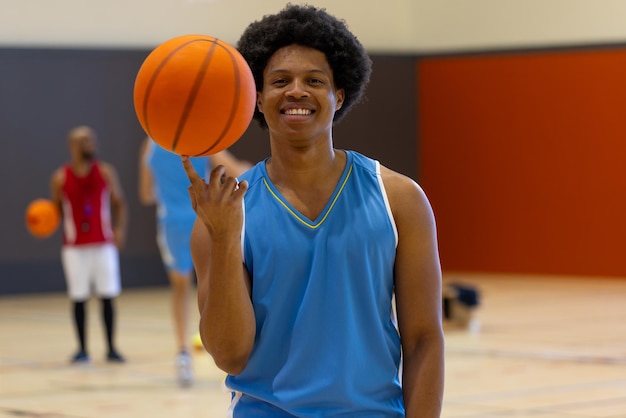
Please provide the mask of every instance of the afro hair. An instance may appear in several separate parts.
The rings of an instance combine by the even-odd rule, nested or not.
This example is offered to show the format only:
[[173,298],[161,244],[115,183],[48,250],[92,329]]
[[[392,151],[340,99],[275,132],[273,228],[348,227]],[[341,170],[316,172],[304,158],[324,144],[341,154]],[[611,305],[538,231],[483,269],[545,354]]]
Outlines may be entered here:
[[[327,13],[325,9],[312,6],[287,4],[285,8],[276,14],[268,15],[248,26],[238,41],[237,47],[250,66],[255,80],[257,91],[263,90],[263,72],[272,55],[281,48],[295,44],[315,49],[324,53],[333,73],[335,86],[345,91],[345,99],[343,105],[335,114],[333,123],[338,123],[349,111],[352,107],[362,99],[371,74],[372,62],[361,43],[349,30],[345,22]],[[266,129],[267,125],[263,114],[256,109],[254,117],[262,128]]]

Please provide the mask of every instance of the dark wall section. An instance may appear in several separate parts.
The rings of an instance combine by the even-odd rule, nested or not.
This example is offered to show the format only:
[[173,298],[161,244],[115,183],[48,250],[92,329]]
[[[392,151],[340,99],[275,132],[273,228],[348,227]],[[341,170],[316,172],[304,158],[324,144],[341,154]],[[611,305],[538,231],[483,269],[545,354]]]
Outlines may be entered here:
[[[30,236],[24,226],[24,209],[34,198],[49,197],[49,180],[53,170],[68,159],[66,134],[74,125],[85,124],[93,126],[99,135],[100,158],[116,166],[128,201],[130,218],[127,245],[120,253],[124,288],[163,285],[168,282],[156,246],[154,208],[141,206],[137,198],[137,165],[139,148],[144,134],[135,117],[132,100],[134,77],[149,50],[0,49],[0,187],[3,196],[0,208],[0,294],[65,291],[65,284],[59,258],[61,231],[46,239],[36,239]],[[374,71],[365,102],[357,106],[351,115],[336,128],[335,137],[336,147],[357,150],[378,159],[384,164],[412,177],[416,177],[415,76],[415,59],[411,57],[373,56]],[[246,133],[231,149],[238,156],[255,162],[269,154],[267,135],[253,123]]]
[[334,135],[336,148],[354,149],[380,161],[383,165],[415,179],[418,175],[416,109],[416,100],[415,96],[416,84],[415,70],[416,66],[416,58],[412,56],[382,56],[378,55],[373,57],[373,75],[364,102],[356,106],[350,115],[336,127]]
[[117,168],[128,199],[131,219],[128,243],[121,256],[124,286],[134,286],[165,281],[162,267],[149,261],[155,253],[153,211],[139,206],[135,198],[137,178],[136,161],[142,132],[135,119],[132,104],[132,90],[134,76],[146,55],[146,51],[13,49],[1,49],[0,54],[0,156],[0,177],[4,198],[0,210],[0,293],[53,291],[66,289],[58,257],[62,234],[58,231],[50,238],[43,240],[33,238],[26,231],[23,223],[25,206],[36,197],[49,197],[49,180],[53,170],[67,160],[66,134],[74,125],[85,124],[93,126],[99,135],[100,158],[110,162]]

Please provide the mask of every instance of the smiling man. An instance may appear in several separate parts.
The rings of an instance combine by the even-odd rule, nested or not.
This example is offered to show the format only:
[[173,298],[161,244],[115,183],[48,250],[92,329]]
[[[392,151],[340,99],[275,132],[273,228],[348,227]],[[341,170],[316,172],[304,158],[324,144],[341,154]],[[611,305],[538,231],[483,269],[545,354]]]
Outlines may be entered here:
[[225,385],[233,392],[232,411],[235,417],[440,417],[444,382],[444,347],[441,316],[441,274],[433,213],[423,190],[411,179],[380,165],[377,161],[359,153],[333,148],[333,128],[362,97],[371,74],[371,62],[362,46],[342,21],[316,7],[291,5],[248,26],[237,46],[252,68],[258,92],[255,118],[269,133],[271,155],[237,179],[226,175],[223,167],[214,168],[207,183],[197,175],[186,156],[182,160],[192,184],[190,194],[197,218],[192,239],[192,253],[198,276],[198,301],[202,342],[219,367],[229,374]]

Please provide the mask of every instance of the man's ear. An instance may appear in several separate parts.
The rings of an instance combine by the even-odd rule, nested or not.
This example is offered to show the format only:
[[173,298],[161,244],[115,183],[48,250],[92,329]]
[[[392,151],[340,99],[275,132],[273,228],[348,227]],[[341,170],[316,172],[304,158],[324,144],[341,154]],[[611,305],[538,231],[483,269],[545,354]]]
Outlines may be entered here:
[[345,99],[345,90],[343,89],[340,89],[336,90],[335,94],[337,101],[335,111],[339,110],[342,106]]
[[257,96],[256,101],[257,108],[260,113],[263,113],[262,104],[261,93],[259,92],[257,92]]

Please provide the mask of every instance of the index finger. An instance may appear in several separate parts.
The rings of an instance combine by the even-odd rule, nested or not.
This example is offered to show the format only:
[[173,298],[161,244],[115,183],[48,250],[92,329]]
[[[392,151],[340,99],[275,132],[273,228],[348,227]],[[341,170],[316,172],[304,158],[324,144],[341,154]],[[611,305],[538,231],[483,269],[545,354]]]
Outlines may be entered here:
[[198,174],[190,161],[188,156],[184,155],[181,156],[181,162],[182,160],[183,167],[189,179],[192,184],[199,182],[202,182],[203,180]]

